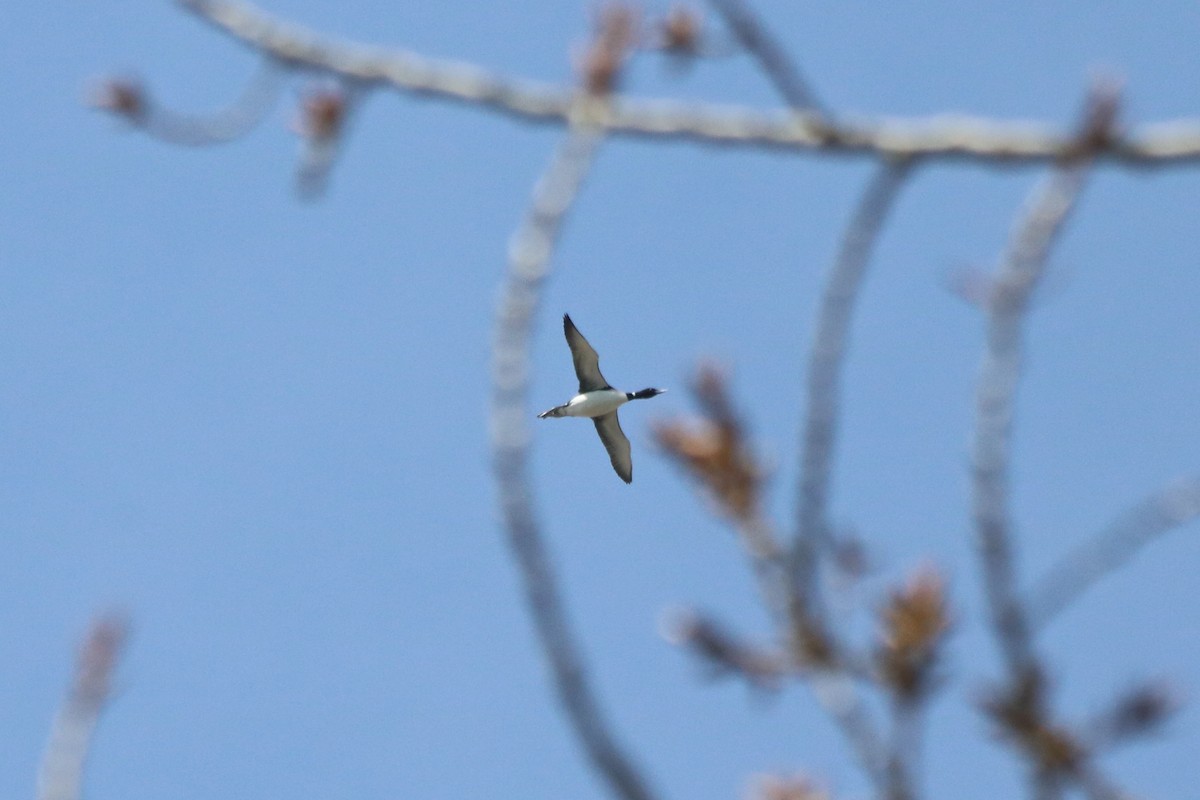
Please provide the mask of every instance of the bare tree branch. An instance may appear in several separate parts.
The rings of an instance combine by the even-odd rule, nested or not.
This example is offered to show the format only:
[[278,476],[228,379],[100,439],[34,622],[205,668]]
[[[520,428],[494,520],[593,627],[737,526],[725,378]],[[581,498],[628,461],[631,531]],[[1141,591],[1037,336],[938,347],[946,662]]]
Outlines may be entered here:
[[173,144],[198,147],[228,143],[243,137],[257,126],[271,109],[281,86],[280,65],[267,54],[239,97],[226,107],[210,114],[188,114],[172,110],[154,101],[139,82],[127,79],[111,79],[103,82],[94,91],[90,101],[95,107],[115,113],[153,137]]
[[792,592],[806,614],[814,618],[823,630],[823,613],[816,584],[818,551],[828,539],[828,499],[840,400],[840,381],[852,316],[873,248],[896,196],[910,172],[911,161],[887,163],[879,169],[868,185],[844,234],[838,255],[827,276],[817,315],[816,328],[806,371],[806,412],[801,449],[801,466],[797,492],[796,530],[792,551]]
[[742,677],[751,685],[762,690],[776,691],[781,688],[782,679],[789,673],[791,665],[787,653],[778,648],[749,643],[733,633],[710,616],[693,609],[683,609],[674,613],[671,619],[664,620],[662,631],[668,642],[690,649],[705,662],[714,678],[730,674]]
[[[1079,144],[1075,135],[1044,125],[945,114],[925,119],[838,120],[836,124],[812,114],[770,112],[748,108],[614,97],[609,104],[593,106],[590,123],[609,134],[690,140],[707,144],[904,158],[922,156],[1001,163],[1047,162],[1069,156]],[[400,49],[385,50],[336,41],[290,23],[280,21],[239,0],[180,0],[182,5],[237,40],[284,63],[323,70],[366,85],[385,85],[403,91],[476,105],[530,121],[566,125],[575,117],[579,89],[504,77],[469,63],[431,59]],[[1137,168],[1200,160],[1200,120],[1187,119],[1144,126],[1138,135],[1111,138],[1092,153],[1093,157]]]
[[762,502],[767,471],[746,432],[746,426],[731,401],[724,371],[713,364],[702,364],[691,388],[705,416],[697,426],[678,421],[661,421],[654,424],[655,439],[662,451],[689,473],[707,493],[715,510],[731,522],[753,566],[765,605],[782,632],[787,633],[790,608],[787,560],[770,521],[763,513]]
[[825,711],[832,717],[850,746],[859,765],[880,794],[886,793],[888,785],[887,755],[877,727],[872,720],[852,675],[846,670],[818,669],[809,676],[813,692]]
[[654,796],[641,774],[615,740],[591,689],[582,655],[569,626],[557,582],[535,512],[533,494],[527,474],[529,442],[527,394],[531,370],[529,349],[532,322],[562,222],[577,194],[601,139],[600,132],[585,127],[573,128],[536,185],[527,215],[509,245],[509,267],[498,304],[492,362],[491,432],[494,472],[511,550],[521,572],[527,600],[562,705],[591,762],[615,796],[627,800],[652,800]]
[[[694,389],[706,416],[701,426],[689,426],[676,422],[656,424],[655,433],[659,446],[706,489],[716,509],[731,521],[751,558],[763,598],[787,650],[787,665],[808,680],[819,703],[841,730],[865,774],[882,794],[886,787],[885,756],[880,737],[855,683],[862,676],[844,652],[833,650],[828,633],[812,624],[805,612],[793,599],[789,564],[760,506],[764,471],[747,440],[742,423],[729,400],[723,374],[712,366],[701,368]],[[727,646],[716,647],[715,636],[703,637],[710,651],[730,651]]]
[[76,673],[63,705],[57,714],[43,758],[38,778],[38,800],[80,800],[84,769],[94,730],[110,696],[112,678],[128,632],[126,620],[116,615],[99,618],[92,623],[78,656]]
[[1074,206],[1090,165],[1085,160],[1057,168],[1034,192],[1015,228],[1010,245],[997,274],[987,310],[987,341],[976,389],[976,411],[971,460],[972,509],[992,622],[1010,673],[1015,678],[1032,670],[1028,620],[1019,602],[1012,547],[1012,526],[1009,514],[1009,473],[1015,398],[1021,371],[1022,329],[1030,299],[1041,279],[1048,252]]
[[796,65],[783,48],[762,24],[749,6],[741,0],[710,0],[742,46],[758,60],[765,73],[792,109],[799,111],[810,111],[822,117],[829,116]]
[[[873,247],[892,204],[909,171],[909,161],[885,163],[869,183],[843,237],[841,248],[829,274],[817,313],[816,331],[806,374],[807,407],[802,446],[802,462],[798,486],[796,530],[789,561],[792,638],[802,652],[812,647],[804,642],[818,642],[832,654],[828,666],[836,667],[840,650],[826,619],[818,583],[818,554],[828,535],[827,503],[839,399],[839,382],[852,313]],[[813,675],[813,688],[822,705],[832,715],[856,753],[860,764],[882,793],[888,790],[898,772],[887,765],[882,740],[866,711],[852,679],[835,671],[823,670]]]
[[1026,605],[1031,629],[1036,629],[1046,625],[1099,580],[1122,566],[1142,548],[1158,537],[1200,517],[1200,478],[1192,477],[1176,481],[1156,492],[1122,514],[1095,536],[1067,553],[1037,581],[1029,592]]

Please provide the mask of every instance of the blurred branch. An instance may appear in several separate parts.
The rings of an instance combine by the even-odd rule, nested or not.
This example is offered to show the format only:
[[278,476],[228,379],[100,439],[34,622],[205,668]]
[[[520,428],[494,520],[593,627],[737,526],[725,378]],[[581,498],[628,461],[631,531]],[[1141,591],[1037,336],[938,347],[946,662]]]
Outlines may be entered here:
[[1008,247],[982,306],[986,312],[986,345],[976,389],[976,411],[971,452],[971,480],[972,510],[992,627],[1008,673],[1007,681],[983,707],[1031,763],[1034,795],[1048,798],[1060,796],[1067,780],[1092,797],[1113,797],[1116,791],[1090,762],[1090,753],[1080,737],[1052,717],[1045,671],[1034,653],[1029,616],[1018,595],[1010,505],[1010,465],[1016,394],[1022,372],[1022,337],[1031,299],[1043,277],[1049,253],[1074,207],[1092,166],[1092,154],[1111,140],[1119,106],[1115,86],[1097,85],[1090,95],[1072,153],[1033,192],[1015,226]]
[[701,365],[691,388],[705,416],[697,426],[678,421],[657,421],[653,427],[655,439],[662,451],[688,473],[707,493],[716,511],[731,521],[753,565],[763,598],[776,623],[784,626],[789,609],[784,557],[771,524],[762,514],[761,499],[766,471],[748,439],[742,421],[734,409],[728,393],[726,375],[714,365]]
[[1029,298],[1039,282],[1049,249],[1069,214],[1086,175],[1086,163],[1058,168],[1032,195],[995,280],[995,290],[987,309],[987,344],[976,389],[976,416],[972,450],[972,506],[993,625],[1011,673],[1015,676],[1030,669],[1029,627],[1017,598],[1009,503],[1009,466],[1015,398],[1021,370],[1021,335]]
[[[894,200],[909,173],[911,161],[889,162],[879,169],[868,186],[843,237],[840,251],[829,273],[818,310],[816,328],[807,371],[807,408],[802,445],[802,461],[798,488],[796,533],[790,554],[788,595],[794,636],[806,652],[813,647],[805,642],[818,642],[827,653],[827,666],[835,666],[841,659],[840,650],[826,619],[818,584],[818,559],[820,548],[828,543],[827,504],[839,402],[839,382],[852,312],[876,240]],[[814,674],[814,690],[854,748],[861,765],[881,791],[890,791],[897,773],[884,765],[884,748],[848,675]]]
[[[834,649],[826,632],[813,626],[792,600],[786,560],[761,509],[763,470],[746,437],[744,427],[729,400],[725,377],[717,368],[702,366],[692,388],[706,416],[701,425],[690,427],[677,422],[659,423],[654,430],[659,446],[694,478],[707,493],[718,511],[733,522],[753,562],[763,597],[789,649],[789,664],[808,680],[818,701],[841,730],[865,773],[881,792],[886,784],[883,746],[856,685],[859,675],[843,653]],[[712,637],[705,637],[706,644],[712,645]]]
[[853,676],[848,670],[817,669],[810,674],[809,678],[814,694],[824,709],[838,726],[857,760],[860,767],[879,792],[884,795],[888,790],[887,757],[881,737],[867,710]]
[[[684,139],[710,144],[820,151],[899,158],[924,156],[1008,163],[1053,161],[1070,155],[1078,148],[1078,137],[1043,125],[944,114],[926,119],[840,120],[835,124],[812,114],[768,112],[748,108],[615,98],[608,104],[592,106],[589,122],[609,134]],[[183,6],[237,40],[285,64],[322,70],[368,85],[386,85],[398,90],[472,104],[531,121],[567,125],[576,117],[579,89],[504,77],[470,63],[430,59],[406,50],[373,48],[336,41],[289,23],[280,21],[239,0],[179,0]],[[1113,137],[1090,155],[1130,166],[1160,166],[1175,162],[1200,160],[1200,120],[1191,119],[1145,126],[1137,136]]]
[[1087,724],[1087,744],[1093,751],[1110,750],[1134,740],[1160,732],[1162,727],[1182,706],[1182,698],[1175,686],[1160,680],[1141,684],[1119,695],[1110,708]]
[[[1035,189],[1016,225],[985,304],[987,330],[985,351],[976,388],[976,413],[971,456],[972,512],[979,544],[992,623],[1012,677],[1016,679],[1032,670],[1029,623],[1019,602],[1012,549],[1009,480],[1012,431],[1022,358],[1022,330],[1031,297],[1043,276],[1048,254],[1075,204],[1092,162],[1085,154],[1059,166]],[[1105,115],[1091,109],[1095,106],[1115,106],[1116,100],[1098,92],[1091,98],[1084,128],[1076,140],[1085,142],[1099,139],[1093,129],[1099,119],[1107,126],[1112,126],[1112,114]]]
[[110,697],[112,678],[128,633],[127,623],[122,617],[113,615],[96,619],[91,626],[78,656],[76,673],[65,700],[56,717],[42,761],[38,779],[38,800],[79,800],[85,764],[94,731],[100,716]]
[[319,197],[325,190],[334,164],[341,151],[351,114],[362,97],[357,86],[334,83],[327,85],[316,85],[308,87],[301,99],[299,113],[293,126],[302,143],[297,170],[297,187],[301,196],[311,199]]
[[892,725],[886,769],[887,800],[911,800],[919,795],[917,787],[919,778],[917,774],[923,738],[923,716],[918,705],[893,700],[891,707]]
[[1193,477],[1177,481],[1161,489],[1121,515],[1095,536],[1067,553],[1036,582],[1028,594],[1027,606],[1031,628],[1039,628],[1047,624],[1099,580],[1122,566],[1142,548],[1159,536],[1200,517],[1200,478]]
[[741,0],[710,0],[742,46],[758,60],[765,73],[791,108],[797,111],[809,111],[821,117],[828,115],[796,65],[749,6]]
[[821,631],[827,627],[817,589],[819,551],[829,540],[828,497],[840,402],[840,381],[852,315],[875,243],[898,192],[910,172],[911,161],[891,162],[879,168],[866,189],[844,234],[838,255],[827,276],[817,313],[816,331],[809,354],[806,375],[806,403],[800,475],[797,490],[796,531],[791,554],[791,593],[809,622]]
[[743,677],[749,684],[764,690],[777,690],[790,665],[785,653],[749,644],[729,632],[726,628],[707,616],[690,609],[679,613],[664,626],[664,637],[673,644],[688,647],[708,664],[714,676],[733,674]]
[[112,78],[103,81],[91,91],[90,105],[120,117],[155,138],[174,144],[188,146],[206,146],[228,143],[243,137],[257,126],[271,109],[281,86],[281,66],[267,54],[239,97],[224,109],[208,114],[186,114],[174,111],[153,101],[145,87],[137,80]]
[[573,128],[536,184],[528,213],[509,244],[509,267],[498,304],[492,356],[492,384],[491,433],[494,473],[499,491],[499,500],[512,553],[520,569],[527,600],[562,705],[594,768],[616,796],[625,800],[652,800],[653,796],[643,777],[614,739],[591,689],[582,655],[570,629],[556,579],[535,512],[533,494],[527,472],[530,435],[527,426],[527,395],[530,376],[530,335],[533,318],[563,219],[576,197],[601,139],[599,132],[589,128]]

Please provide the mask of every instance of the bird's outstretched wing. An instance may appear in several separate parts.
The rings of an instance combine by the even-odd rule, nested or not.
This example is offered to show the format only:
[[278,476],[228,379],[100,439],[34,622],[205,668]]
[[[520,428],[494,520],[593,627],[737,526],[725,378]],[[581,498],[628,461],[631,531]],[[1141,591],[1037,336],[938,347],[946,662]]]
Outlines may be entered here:
[[579,392],[583,393],[604,388],[611,388],[600,371],[598,364],[598,355],[585,338],[576,327],[568,315],[564,314],[563,321],[565,337],[572,353],[575,371],[579,380]]
[[611,463],[618,476],[627,483],[632,483],[632,468],[631,449],[629,441],[621,429],[616,410],[593,419],[595,427],[610,456]]

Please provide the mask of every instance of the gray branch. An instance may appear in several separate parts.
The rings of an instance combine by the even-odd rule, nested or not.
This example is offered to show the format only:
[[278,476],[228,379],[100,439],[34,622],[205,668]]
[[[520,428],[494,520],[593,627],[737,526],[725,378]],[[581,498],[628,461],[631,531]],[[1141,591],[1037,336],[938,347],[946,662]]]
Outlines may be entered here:
[[[1048,162],[1068,156],[1078,147],[1074,134],[1051,126],[946,114],[923,119],[889,118],[874,120],[839,119],[835,124],[811,113],[616,97],[595,109],[589,123],[613,135],[689,140],[706,144],[898,158],[926,156],[997,163]],[[251,5],[237,0],[180,0],[182,5],[233,38],[284,63],[323,70],[349,80],[478,106],[533,122],[571,125],[581,90],[498,75],[471,63],[431,59],[412,52],[340,42],[270,16]],[[1093,152],[1094,157],[1136,168],[1200,160],[1200,119],[1187,119],[1144,126],[1129,137],[1112,136]]]
[[[806,414],[802,444],[802,460],[798,487],[796,532],[791,551],[790,590],[795,617],[792,622],[796,630],[814,630],[832,644],[832,634],[826,621],[818,587],[818,554],[828,534],[827,504],[838,412],[840,380],[851,319],[874,245],[897,194],[909,173],[909,162],[895,162],[883,165],[868,185],[843,236],[841,247],[828,275],[818,310],[816,328],[806,375]],[[860,700],[855,684],[846,675],[814,674],[813,687],[822,704],[834,718],[854,750],[860,765],[881,791],[890,791],[894,773],[887,770],[881,738]]]
[[95,729],[111,694],[112,678],[127,635],[127,625],[122,617],[112,616],[98,619],[91,625],[78,657],[75,677],[55,718],[39,771],[37,800],[77,800],[81,798],[84,769]]
[[1027,618],[1018,599],[1010,515],[1010,460],[1015,401],[1022,365],[1022,330],[1032,294],[1042,279],[1047,256],[1074,205],[1091,165],[1086,161],[1079,161],[1056,168],[1031,196],[1024,213],[1019,219],[985,307],[987,314],[986,347],[976,387],[976,411],[971,456],[972,511],[992,623],[1012,677],[1026,674],[1031,666],[1030,635]]
[[757,59],[768,77],[792,109],[799,111],[809,111],[822,116],[828,115],[797,66],[767,28],[763,26],[751,8],[740,0],[710,0],[741,45]]
[[1039,628],[1047,624],[1099,580],[1125,564],[1142,548],[1160,536],[1200,517],[1200,478],[1193,477],[1176,481],[1156,492],[1122,514],[1096,535],[1066,554],[1035,583],[1028,595],[1027,606],[1031,628]]
[[230,143],[246,135],[261,123],[274,104],[282,84],[279,63],[267,54],[239,96],[227,106],[212,113],[202,114],[180,112],[156,102],[138,82],[121,79],[112,80],[99,87],[93,99],[93,105],[115,112],[154,138],[181,146],[200,147]]
[[840,383],[853,313],[869,263],[871,254],[890,209],[909,172],[910,161],[887,163],[878,170],[867,187],[844,234],[838,254],[827,276],[816,317],[815,331],[806,373],[806,410],[801,447],[801,466],[798,486],[796,531],[793,546],[793,590],[810,610],[819,609],[814,594],[818,550],[828,537],[828,499],[840,400]]
[[616,797],[626,800],[653,800],[654,796],[636,767],[614,739],[591,688],[581,651],[572,634],[546,545],[536,515],[528,473],[529,441],[527,395],[531,372],[530,331],[562,222],[581,186],[602,136],[594,128],[573,128],[536,185],[528,213],[509,245],[509,268],[498,303],[492,361],[491,435],[494,472],[509,543],[523,580],[527,602],[554,681],[558,697],[590,761]]

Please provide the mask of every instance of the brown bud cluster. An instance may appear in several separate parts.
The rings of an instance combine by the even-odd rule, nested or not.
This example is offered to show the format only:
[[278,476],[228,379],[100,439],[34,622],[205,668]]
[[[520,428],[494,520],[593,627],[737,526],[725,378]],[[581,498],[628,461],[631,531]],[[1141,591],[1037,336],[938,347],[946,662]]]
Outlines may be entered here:
[[934,686],[940,646],[950,624],[942,579],[936,571],[927,567],[916,572],[904,586],[893,593],[882,612],[880,642],[875,657],[884,682],[899,698],[910,702],[919,699]]
[[137,80],[126,78],[111,78],[100,83],[91,93],[90,104],[94,107],[114,114],[135,123],[142,122],[148,111],[148,100],[143,86]]
[[300,114],[297,124],[297,132],[308,139],[318,142],[328,142],[337,138],[342,131],[348,108],[346,93],[339,87],[323,86],[309,89],[301,101]]
[[687,6],[674,5],[660,24],[660,48],[669,53],[685,56],[696,56],[701,49],[703,26],[703,20],[699,12]]
[[101,704],[110,692],[112,678],[122,649],[128,634],[128,625],[122,616],[101,617],[94,621],[81,648],[77,663],[77,669],[73,690],[76,697],[90,704]]
[[767,775],[761,777],[756,781],[757,785],[748,796],[753,800],[830,800],[831,796],[811,779],[804,775],[788,776]]
[[692,389],[706,417],[697,425],[673,421],[656,423],[654,433],[658,445],[706,489],[716,504],[725,514],[739,521],[752,522],[757,519],[764,471],[746,439],[740,421],[735,414],[727,396],[725,375],[710,365],[701,368]]
[[600,96],[611,94],[617,87],[624,67],[639,37],[640,15],[634,7],[620,2],[611,2],[602,7],[598,13],[595,32],[592,40],[577,60],[577,67],[584,87],[589,94]]

